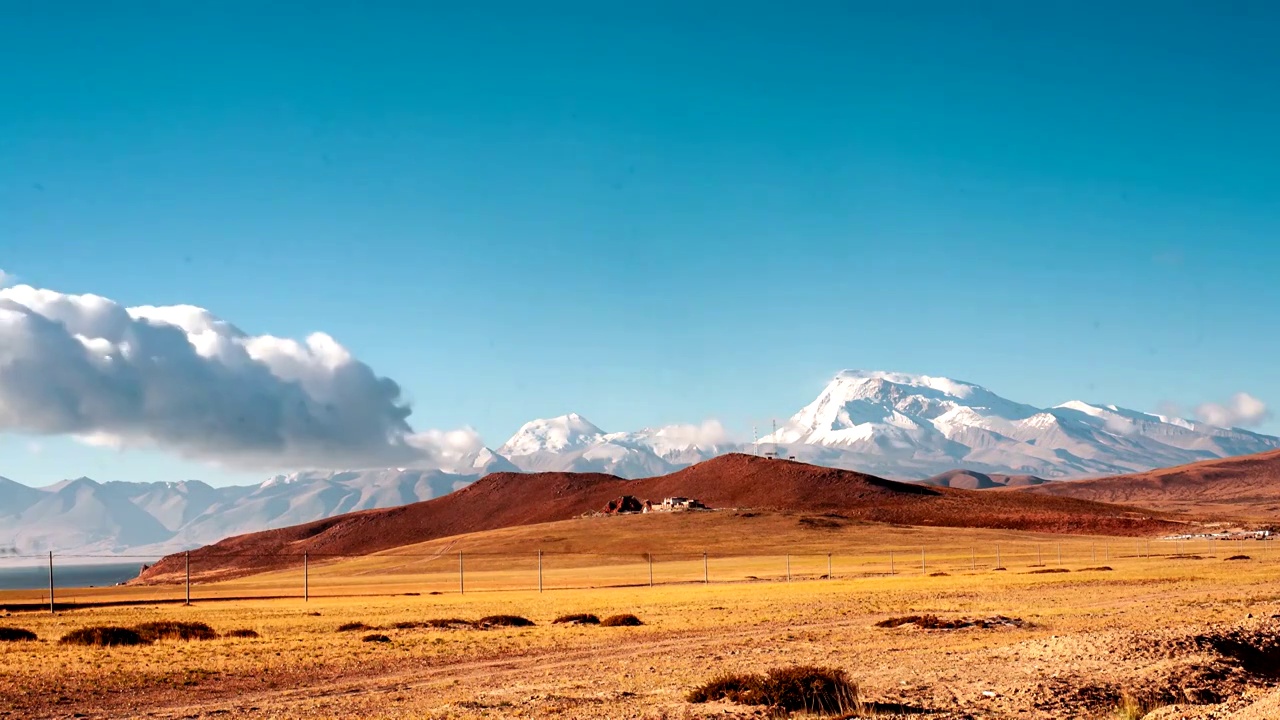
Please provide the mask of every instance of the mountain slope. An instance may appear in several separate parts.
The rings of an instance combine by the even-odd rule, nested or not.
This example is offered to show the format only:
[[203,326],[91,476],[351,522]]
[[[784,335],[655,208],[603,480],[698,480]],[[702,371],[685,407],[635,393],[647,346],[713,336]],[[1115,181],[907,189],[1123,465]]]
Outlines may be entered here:
[[1112,477],[1056,483],[1021,489],[1021,492],[1195,513],[1216,512],[1229,516],[1280,519],[1280,450],[1252,455],[1212,460],[1183,466]]
[[1021,487],[1046,484],[1052,482],[1032,475],[1011,475],[987,474],[969,470],[957,469],[940,474],[919,482],[924,485],[978,490],[1008,487]]
[[[191,554],[203,577],[235,575],[298,563],[303,552],[325,555],[364,554],[458,534],[567,519],[602,508],[610,500],[624,494],[655,500],[676,495],[698,498],[712,506],[812,512],[834,512],[850,518],[902,524],[1130,534],[1166,531],[1174,526],[1149,513],[1075,499],[1008,493],[983,493],[902,483],[853,472],[733,453],[666,475],[632,482],[604,474],[547,473],[524,475],[497,473],[440,499],[390,509],[367,511],[288,528],[230,538]],[[155,565],[143,575],[143,581],[163,581],[179,569],[180,558],[174,556]]]

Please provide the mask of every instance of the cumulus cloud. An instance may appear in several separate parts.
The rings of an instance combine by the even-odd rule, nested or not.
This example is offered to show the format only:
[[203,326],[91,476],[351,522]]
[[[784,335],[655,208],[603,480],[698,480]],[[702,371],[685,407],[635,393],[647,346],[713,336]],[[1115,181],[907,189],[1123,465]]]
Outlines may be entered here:
[[407,421],[411,410],[395,381],[378,375],[330,336],[318,332],[301,340],[250,334],[196,306],[128,307],[96,295],[72,295],[20,285],[0,290],[0,430],[42,435],[74,435],[86,442],[109,447],[157,447],[191,458],[244,467],[351,468],[411,464],[479,444],[473,433],[415,433]]
[[1221,427],[1250,427],[1262,424],[1270,415],[1267,405],[1262,401],[1246,393],[1242,392],[1234,394],[1227,403],[1203,403],[1196,408],[1196,418],[1202,422]]
[[732,442],[729,433],[719,421],[712,419],[698,425],[692,424],[676,424],[665,426],[654,432],[655,436],[663,439],[673,446],[684,447],[712,448]]

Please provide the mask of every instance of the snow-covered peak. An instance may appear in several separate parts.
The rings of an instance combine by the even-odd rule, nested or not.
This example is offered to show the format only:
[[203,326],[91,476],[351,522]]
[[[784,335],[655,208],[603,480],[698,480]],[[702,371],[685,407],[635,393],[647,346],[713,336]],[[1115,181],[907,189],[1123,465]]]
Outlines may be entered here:
[[[929,432],[939,421],[945,425],[961,417],[971,418],[967,423],[982,426],[1029,417],[1036,412],[1035,408],[1007,400],[978,385],[949,378],[881,371],[845,370],[836,374],[815,400],[794,416],[776,435],[765,436],[763,442],[801,442],[828,445],[843,445],[865,441],[873,435],[873,428],[891,428],[896,431]],[[967,413],[956,413],[958,408],[969,409]],[[983,422],[988,417],[993,423]]]
[[561,452],[587,446],[599,440],[605,434],[601,429],[575,412],[554,418],[533,420],[522,426],[498,451],[499,455],[510,456],[529,455],[540,452]]

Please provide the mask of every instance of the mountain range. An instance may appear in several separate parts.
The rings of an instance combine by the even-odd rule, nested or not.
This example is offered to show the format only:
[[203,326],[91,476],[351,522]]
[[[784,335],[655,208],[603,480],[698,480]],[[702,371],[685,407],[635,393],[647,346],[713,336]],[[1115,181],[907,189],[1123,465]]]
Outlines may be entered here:
[[[83,477],[38,490],[0,477],[0,550],[34,555],[48,550],[75,554],[156,556],[212,543],[236,534],[285,527],[358,510],[390,507],[440,497],[493,472],[597,472],[631,478],[662,476],[710,458],[733,452],[791,457],[808,463],[906,480],[961,487],[1032,485],[1048,480],[1118,475],[1280,448],[1280,438],[1108,405],[1071,401],[1047,409],[1010,401],[976,384],[944,378],[876,371],[840,371],[816,398],[770,434],[753,443],[733,442],[718,423],[678,425],[627,432],[606,432],[576,413],[528,422],[500,447],[451,458],[443,466],[349,471],[307,471],[273,477],[259,485],[215,488],[196,480],[157,483],[99,482]],[[948,473],[958,468],[968,471],[963,477]]]

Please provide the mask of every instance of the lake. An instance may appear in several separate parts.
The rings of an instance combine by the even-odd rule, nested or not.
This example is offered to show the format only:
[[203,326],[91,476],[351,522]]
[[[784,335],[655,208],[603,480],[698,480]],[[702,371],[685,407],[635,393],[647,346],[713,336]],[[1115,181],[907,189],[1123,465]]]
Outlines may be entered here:
[[[55,564],[54,573],[55,588],[74,588],[111,586],[137,577],[143,564],[140,560],[126,563],[79,565],[67,565]],[[0,590],[23,590],[48,589],[48,566],[7,566],[0,558]]]

